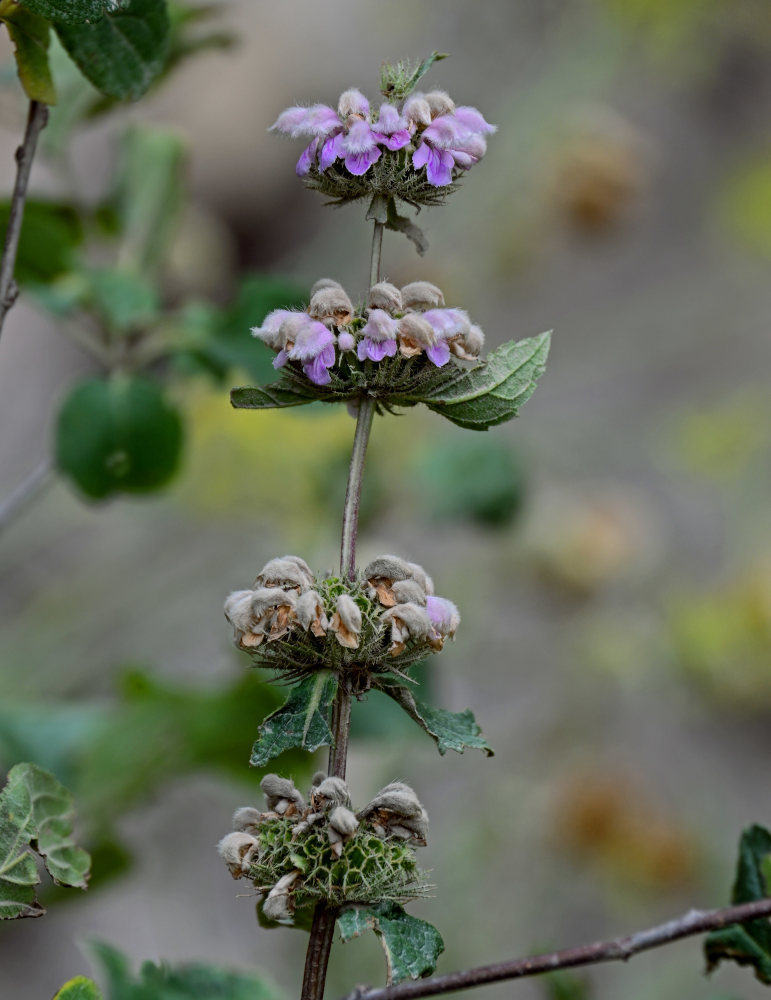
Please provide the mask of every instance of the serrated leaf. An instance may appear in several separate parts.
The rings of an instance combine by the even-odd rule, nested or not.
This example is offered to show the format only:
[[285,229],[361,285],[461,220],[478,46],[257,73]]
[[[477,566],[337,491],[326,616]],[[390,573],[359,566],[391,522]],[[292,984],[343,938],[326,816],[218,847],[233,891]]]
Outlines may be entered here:
[[467,748],[482,750],[489,757],[495,753],[481,734],[481,730],[470,709],[456,713],[426,705],[416,700],[408,688],[398,685],[384,685],[381,690],[395,700],[422,729],[433,738],[441,755],[451,750],[461,753]]
[[57,21],[73,23],[81,23],[97,21],[108,13],[113,13],[126,6],[127,0],[18,0],[22,5],[38,15],[50,21]]
[[102,92],[118,99],[135,100],[142,96],[155,78],[163,70],[167,52],[169,24],[165,0],[130,0],[126,5],[93,23],[81,24],[55,22],[55,29],[65,49],[87,79]]
[[68,982],[58,991],[53,1000],[103,1000],[103,996],[96,983],[92,980],[82,976],[78,976]]
[[284,1000],[284,995],[261,977],[248,973],[230,971],[215,965],[199,963],[176,966],[146,962],[142,965],[138,979],[132,974],[127,959],[113,947],[101,942],[91,943],[90,950],[101,966],[108,981],[108,1000]]
[[337,688],[337,681],[334,675],[322,670],[316,675],[306,678],[293,688],[284,706],[267,717],[259,728],[259,735],[253,747],[250,762],[252,766],[260,767],[289,748],[298,748],[311,752],[323,745],[330,745],[333,737],[328,723],[329,713]]
[[162,386],[143,376],[117,376],[109,379],[90,379],[77,384],[65,401],[59,413],[56,430],[55,450],[58,467],[88,498],[101,499],[117,493],[141,493],[159,489],[171,479],[178,468],[183,442],[183,427],[179,412],[165,397]]
[[469,429],[482,430],[511,419],[517,415],[518,410],[531,396],[544,369],[549,350],[551,333],[547,332],[535,337],[506,343],[491,353],[485,362],[468,371],[465,376],[418,399],[430,408],[458,425]]
[[5,23],[14,46],[14,52],[19,78],[26,95],[32,100],[51,105],[56,104],[56,92],[49,65],[48,52],[50,37],[50,26],[47,20],[9,0],[1,0],[0,5],[0,20]]
[[30,849],[34,849],[42,858],[48,871],[58,884],[86,889],[90,865],[89,854],[76,846],[73,839],[72,822],[74,808],[72,796],[53,775],[33,764],[23,762],[10,769],[6,786],[0,794],[0,919],[41,916],[45,911],[36,898],[34,888],[39,882],[39,874]]
[[[740,965],[753,965],[756,978],[765,985],[771,985],[771,921],[765,917],[709,933],[705,941],[704,946],[708,972],[712,972],[722,960],[731,960]],[[768,898],[770,889],[766,876],[766,863],[771,851],[771,833],[762,826],[754,825],[743,832],[740,842],[736,876],[732,893],[732,903],[739,904]]]
[[435,971],[438,958],[445,948],[440,934],[431,924],[407,914],[401,906],[392,902],[384,902],[367,906],[344,909],[337,918],[337,925],[344,943],[370,929],[375,932],[385,952],[387,971],[387,985],[397,984],[408,979],[417,979],[430,975]]
[[313,397],[304,395],[281,384],[275,383],[270,385],[261,387],[240,387],[232,389],[230,395],[231,405],[236,408],[262,409],[297,406],[314,402]]

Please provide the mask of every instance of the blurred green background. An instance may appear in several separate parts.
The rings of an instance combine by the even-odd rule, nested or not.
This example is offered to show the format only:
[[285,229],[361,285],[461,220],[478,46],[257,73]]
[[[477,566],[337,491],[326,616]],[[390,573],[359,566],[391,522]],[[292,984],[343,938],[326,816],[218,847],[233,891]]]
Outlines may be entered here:
[[[93,95],[76,94],[55,111],[31,185],[37,198],[92,207],[91,226],[79,242],[80,272],[63,259],[55,300],[29,286],[9,316],[0,346],[0,502],[49,453],[58,409],[74,382],[100,370],[79,343],[94,325],[152,309],[177,352],[147,362],[185,423],[185,447],[162,494],[92,503],[56,477],[0,532],[0,765],[34,759],[70,785],[79,803],[82,838],[95,850],[94,887],[83,899],[53,893],[44,919],[0,927],[0,992],[25,1000],[51,996],[66,978],[90,969],[76,942],[99,936],[140,959],[206,959],[243,968],[260,965],[293,996],[301,979],[305,936],[259,930],[248,885],[232,883],[213,849],[238,805],[259,803],[259,774],[246,766],[259,721],[281,700],[231,647],[221,603],[275,555],[295,551],[320,570],[334,567],[353,422],[342,407],[259,413],[230,410],[226,390],[266,371],[247,328],[325,275],[340,280],[354,298],[365,292],[370,232],[359,207],[328,211],[293,176],[301,146],[265,132],[280,110],[297,102],[335,102],[342,89],[356,85],[374,99],[381,61],[449,51],[427,80],[500,125],[485,159],[445,208],[420,215],[432,247],[422,260],[405,240],[386,234],[383,272],[397,283],[425,277],[484,328],[490,345],[555,328],[548,372],[519,420],[476,436],[419,410],[375,422],[365,484],[360,559],[396,551],[424,565],[464,617],[456,641],[431,662],[424,683],[437,703],[456,711],[471,707],[497,754],[443,757],[377,695],[354,709],[355,737],[349,775],[356,802],[396,777],[413,784],[432,817],[431,845],[421,853],[438,896],[410,908],[438,926],[448,944],[439,971],[631,931],[689,908],[727,903],[738,832],[752,821],[771,825],[771,281],[771,10],[766,0],[445,0],[271,4],[211,3],[210,30],[232,37],[230,48],[206,47],[140,103],[83,119]],[[749,976],[727,968],[706,981],[695,940],[579,977],[485,988],[470,997],[748,1000],[765,994]],[[168,227],[151,210],[131,228],[120,212],[138,142],[159,134],[173,166]],[[333,950],[329,996],[383,976],[377,943],[363,939]],[[24,108],[5,47],[0,180],[8,192]],[[117,232],[141,233],[142,268],[157,290],[115,289]],[[304,781],[317,764],[297,756],[277,764]],[[150,184],[135,154],[135,191]]]

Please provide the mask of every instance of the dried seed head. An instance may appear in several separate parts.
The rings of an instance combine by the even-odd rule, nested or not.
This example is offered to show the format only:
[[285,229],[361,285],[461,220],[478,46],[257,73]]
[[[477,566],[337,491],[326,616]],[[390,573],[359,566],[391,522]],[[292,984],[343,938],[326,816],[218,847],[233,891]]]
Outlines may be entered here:
[[298,557],[286,556],[270,560],[261,570],[255,581],[255,587],[264,588],[304,589],[314,583],[313,576],[310,570],[302,560],[298,561]]
[[417,313],[407,313],[399,322],[399,350],[403,357],[412,357],[421,353],[424,349],[434,346],[437,341],[436,334],[430,324]]
[[429,282],[423,281],[417,281],[404,286],[401,290],[403,306],[407,310],[423,310],[443,307],[445,303],[442,291],[436,286]]
[[252,605],[253,590],[242,590],[231,593],[225,601],[224,612],[227,619],[237,632],[248,632],[254,623]]
[[320,596],[316,591],[310,590],[301,595],[296,601],[295,612],[298,622],[307,630],[311,630],[318,638],[324,636],[329,623],[325,613],[323,604]]
[[218,852],[230,871],[234,879],[242,878],[248,869],[250,853],[257,850],[258,846],[257,839],[246,832],[233,832],[222,838],[217,847]]
[[311,807],[316,812],[325,811],[331,807],[342,806],[350,808],[350,795],[346,782],[340,777],[326,777],[316,786],[311,791]]
[[281,877],[271,890],[263,902],[263,913],[266,918],[273,921],[291,921],[294,913],[294,903],[291,891],[297,878],[302,874],[298,869]]
[[308,312],[311,317],[317,320],[332,323],[337,326],[344,326],[351,322],[353,314],[353,305],[345,290],[339,287],[327,287],[317,290],[311,297]]
[[262,820],[262,813],[257,809],[253,807],[241,807],[235,811],[233,818],[233,830],[241,832],[256,832]]
[[446,114],[455,112],[455,103],[446,92],[439,90],[435,90],[425,94],[425,99],[429,107],[433,118]]
[[417,580],[403,580],[394,582],[391,589],[397,604],[402,604],[410,602],[421,606],[425,606],[427,597],[426,592]]
[[369,294],[368,304],[371,309],[380,309],[390,314],[402,311],[403,308],[401,292],[396,286],[388,282],[383,281],[376,284],[371,287]]
[[366,118],[369,113],[369,103],[364,95],[357,89],[348,89],[340,95],[338,106],[338,114],[340,118],[344,120],[352,116]]
[[389,649],[390,656],[396,656],[403,652],[409,639],[415,639],[420,640],[429,638],[432,632],[432,625],[425,609],[413,603],[404,603],[388,609],[383,615],[383,619],[391,622],[391,645]]
[[402,115],[407,121],[408,125],[417,126],[428,126],[431,122],[431,108],[424,94],[419,92],[415,92],[407,98],[403,107]]
[[341,593],[337,600],[336,611],[329,624],[329,628],[334,632],[339,643],[345,647],[355,649],[359,644],[359,636],[362,622],[360,610],[351,596],[346,593]]
[[275,774],[268,774],[261,780],[261,788],[265,795],[268,809],[280,815],[291,815],[305,810],[306,804],[301,794],[290,779],[283,778]]

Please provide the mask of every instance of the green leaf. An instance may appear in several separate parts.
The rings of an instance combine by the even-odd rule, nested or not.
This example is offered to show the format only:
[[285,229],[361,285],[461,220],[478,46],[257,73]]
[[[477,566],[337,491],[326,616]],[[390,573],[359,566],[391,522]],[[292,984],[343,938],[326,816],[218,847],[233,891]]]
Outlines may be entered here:
[[136,126],[128,130],[123,140],[116,187],[113,199],[121,234],[120,263],[123,269],[131,269],[147,275],[154,275],[164,258],[176,228],[182,204],[184,189],[185,144],[179,135],[169,130]]
[[14,52],[19,78],[26,94],[30,99],[50,105],[56,104],[56,92],[49,65],[48,52],[50,37],[50,26],[47,20],[9,0],[1,0],[0,5],[0,20],[5,23],[14,46]]
[[57,21],[73,23],[81,23],[97,21],[106,14],[115,12],[126,6],[127,0],[18,0],[22,5],[38,15],[51,21]]
[[96,983],[89,979],[83,976],[78,976],[65,984],[54,997],[53,1000],[103,1000],[103,996]]
[[386,228],[404,234],[414,245],[419,255],[423,256],[428,248],[428,242],[422,230],[407,217],[398,215],[394,198],[389,198],[387,203]]
[[391,901],[368,906],[345,909],[339,915],[337,925],[344,943],[363,934],[369,929],[375,932],[385,952],[387,971],[387,985],[396,984],[407,979],[418,979],[432,974],[435,970],[438,957],[445,948],[440,934],[431,924],[407,914],[401,906]]
[[134,100],[142,96],[155,78],[163,69],[167,52],[169,22],[164,0],[128,0],[127,4],[91,24],[71,24],[56,22],[55,27],[62,44],[85,77],[99,90],[111,97]]
[[253,747],[250,762],[252,766],[261,767],[288,749],[298,747],[311,753],[323,745],[331,745],[332,735],[328,722],[329,711],[337,689],[337,681],[334,675],[323,670],[317,675],[306,678],[293,688],[284,706],[267,717],[259,728],[259,735]]
[[550,331],[535,337],[506,343],[490,354],[486,362],[469,370],[464,377],[419,399],[436,412],[462,427],[477,430],[486,430],[492,426],[509,420],[516,416],[519,408],[530,398],[544,369],[550,346]]
[[235,972],[213,965],[198,963],[173,967],[144,962],[138,979],[132,975],[127,959],[113,947],[101,942],[93,942],[89,948],[101,966],[108,981],[108,1000],[284,1000],[284,995],[261,977],[249,973]]
[[161,385],[142,376],[116,376],[108,380],[92,379],[77,384],[65,401],[58,415],[55,450],[58,467],[89,498],[100,499],[119,493],[141,493],[155,490],[166,484],[178,470],[183,440],[183,427],[179,412],[166,399]]
[[[65,203],[49,202],[31,199],[26,202],[15,269],[15,277],[19,285],[34,282],[47,283],[73,266],[74,251],[83,238],[83,228],[78,214],[73,207]],[[0,241],[4,240],[10,213],[10,202],[3,199],[0,203]]]
[[436,741],[438,752],[443,755],[450,749],[462,754],[465,748],[484,750],[487,756],[491,756],[495,753],[481,734],[481,730],[470,710],[455,713],[442,709],[434,708],[417,701],[408,688],[398,685],[383,685],[380,689],[396,701],[419,726]]
[[[771,986],[771,921],[765,917],[709,933],[704,944],[708,972],[712,972],[722,960],[732,960],[741,965],[753,965],[757,980]],[[771,833],[762,826],[754,825],[743,832],[740,842],[737,869],[732,895],[732,904],[739,904],[767,898],[771,888],[768,884],[765,866],[771,851]]]
[[435,62],[442,60],[448,57],[448,53],[442,53],[434,51],[420,63],[409,79],[407,86],[406,93],[408,94],[416,87],[418,83],[427,73]]
[[41,856],[49,873],[57,883],[85,889],[90,867],[90,859],[87,853],[76,846],[73,839],[72,822],[74,809],[72,796],[50,773],[30,763],[21,763],[10,769],[6,786],[0,794],[0,919],[41,916],[45,911],[36,898],[34,887],[40,881],[31,847]]
[[297,406],[314,402],[314,398],[309,395],[304,395],[287,385],[274,384],[262,387],[240,387],[232,389],[230,395],[231,405],[235,408],[265,409],[272,408]]
[[128,272],[110,269],[89,271],[87,275],[89,297],[92,303],[101,314],[110,328],[123,331],[148,323],[157,313],[159,305],[157,292],[147,281]]

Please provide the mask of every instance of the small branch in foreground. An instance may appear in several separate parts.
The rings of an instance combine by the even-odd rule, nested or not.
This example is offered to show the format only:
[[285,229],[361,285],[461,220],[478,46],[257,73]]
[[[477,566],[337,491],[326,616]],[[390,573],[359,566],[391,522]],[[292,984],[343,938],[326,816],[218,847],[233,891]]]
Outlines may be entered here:
[[707,911],[693,910],[680,917],[657,926],[620,938],[480,967],[378,989],[358,988],[348,995],[344,1000],[409,1000],[449,993],[497,982],[534,976],[563,969],[620,960],[625,961],[637,953],[662,946],[683,938],[716,930],[735,924],[771,915],[771,898],[720,909]]
[[31,101],[23,142],[16,151],[17,171],[11,202],[9,218],[0,267],[0,333],[3,326],[6,314],[15,301],[18,291],[14,278],[14,272],[29,177],[39,134],[48,121],[48,107],[41,102]]
[[53,480],[53,464],[50,458],[46,457],[5,497],[0,502],[0,532],[7,527],[16,516],[23,511],[29,502],[44,488]]

